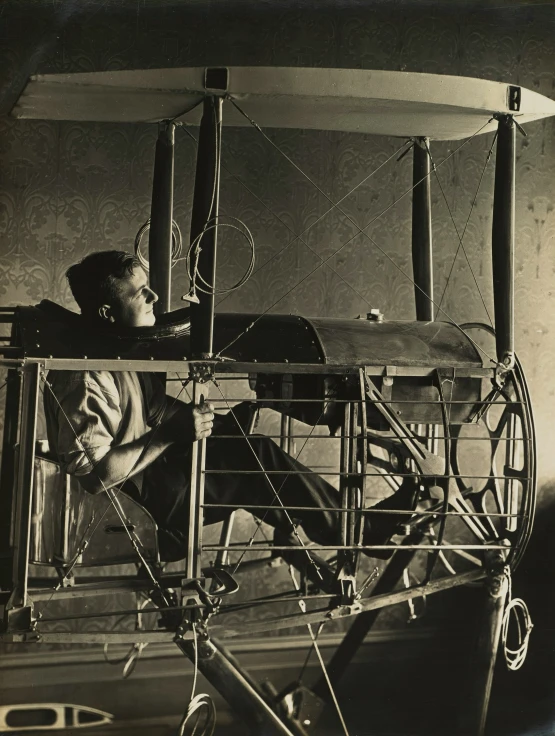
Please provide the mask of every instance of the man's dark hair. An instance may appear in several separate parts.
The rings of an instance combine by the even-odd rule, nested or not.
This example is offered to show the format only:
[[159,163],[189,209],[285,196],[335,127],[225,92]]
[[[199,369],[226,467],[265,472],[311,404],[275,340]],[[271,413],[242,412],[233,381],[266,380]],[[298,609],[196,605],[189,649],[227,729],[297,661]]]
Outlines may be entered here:
[[66,273],[71,291],[84,316],[91,318],[98,318],[98,309],[104,304],[109,304],[117,294],[118,288],[118,280],[132,273],[135,268],[141,265],[139,260],[133,255],[123,251],[110,250],[89,254],[79,262],[71,266]]

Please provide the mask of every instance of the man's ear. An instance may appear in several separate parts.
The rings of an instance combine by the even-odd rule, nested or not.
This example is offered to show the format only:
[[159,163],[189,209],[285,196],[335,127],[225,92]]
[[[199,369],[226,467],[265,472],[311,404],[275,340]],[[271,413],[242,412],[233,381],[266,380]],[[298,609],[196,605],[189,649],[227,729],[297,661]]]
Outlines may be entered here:
[[110,305],[104,304],[99,308],[98,312],[101,319],[112,323],[115,321],[113,316],[111,312],[112,311]]

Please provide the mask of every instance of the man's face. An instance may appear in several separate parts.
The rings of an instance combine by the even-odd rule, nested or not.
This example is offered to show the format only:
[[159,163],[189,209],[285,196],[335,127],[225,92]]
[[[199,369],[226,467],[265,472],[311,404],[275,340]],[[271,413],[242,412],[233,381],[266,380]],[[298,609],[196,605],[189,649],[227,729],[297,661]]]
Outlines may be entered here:
[[151,326],[155,324],[155,316],[153,310],[154,304],[158,299],[156,293],[149,288],[148,281],[145,271],[139,266],[133,269],[132,273],[118,280],[117,296],[110,306],[108,314],[117,327],[140,327]]

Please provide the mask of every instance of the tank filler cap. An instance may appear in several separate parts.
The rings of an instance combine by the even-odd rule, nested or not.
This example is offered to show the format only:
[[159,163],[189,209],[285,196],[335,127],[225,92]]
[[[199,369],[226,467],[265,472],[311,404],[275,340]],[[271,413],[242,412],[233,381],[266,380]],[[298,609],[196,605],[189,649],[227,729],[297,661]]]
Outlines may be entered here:
[[384,322],[384,314],[377,308],[373,308],[366,314],[366,319],[370,321],[380,322]]
[[377,308],[372,308],[369,312],[365,314],[361,314],[357,315],[356,319],[367,320],[365,321],[384,322],[384,314]]

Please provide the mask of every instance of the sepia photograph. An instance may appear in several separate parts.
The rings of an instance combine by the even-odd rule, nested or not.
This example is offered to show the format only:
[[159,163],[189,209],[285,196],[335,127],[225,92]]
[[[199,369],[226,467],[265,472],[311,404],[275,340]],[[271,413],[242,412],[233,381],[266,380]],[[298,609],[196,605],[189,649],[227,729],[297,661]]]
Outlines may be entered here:
[[549,378],[555,351],[555,239],[555,2],[536,0],[0,0],[0,734],[86,736],[555,736],[555,390]]

